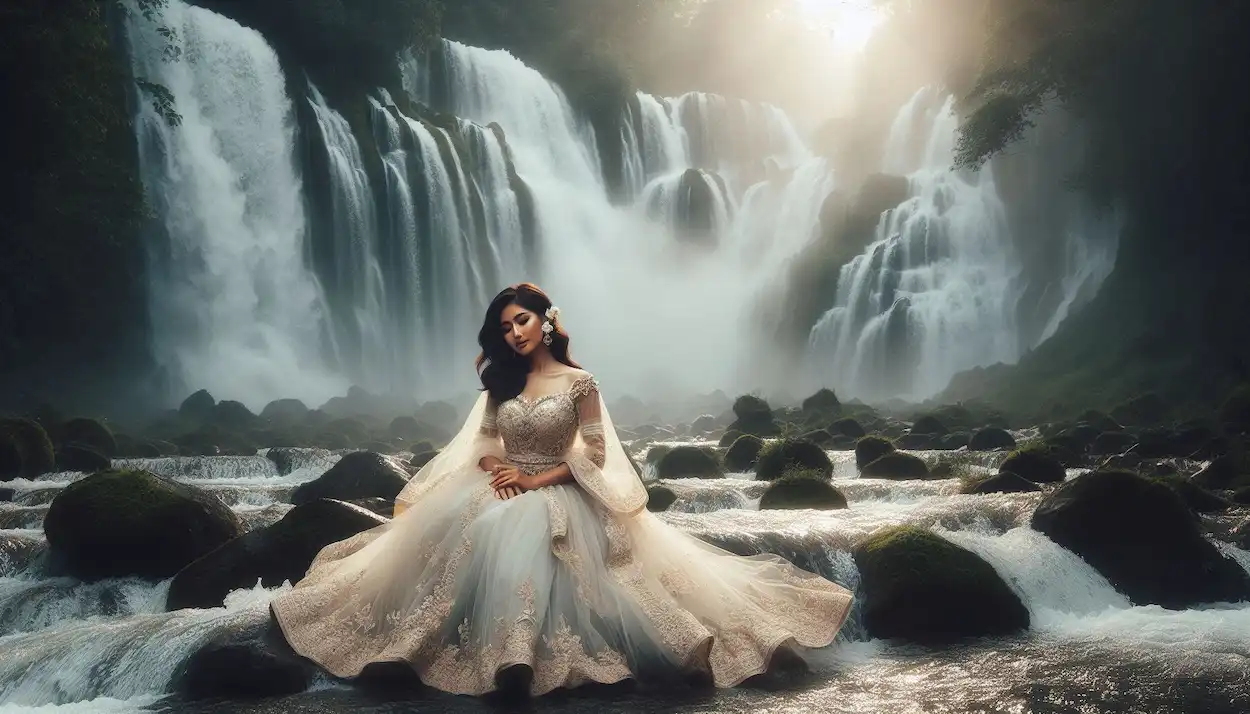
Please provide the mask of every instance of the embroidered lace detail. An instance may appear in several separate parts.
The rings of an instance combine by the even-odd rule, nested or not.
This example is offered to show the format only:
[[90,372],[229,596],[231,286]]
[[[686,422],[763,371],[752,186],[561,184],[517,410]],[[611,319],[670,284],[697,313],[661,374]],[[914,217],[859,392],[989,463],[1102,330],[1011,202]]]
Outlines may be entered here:
[[499,436],[499,432],[497,422],[497,405],[493,399],[488,399],[479,428],[479,435],[490,438],[494,438]]
[[[633,600],[659,637],[653,646],[666,648],[686,666],[711,672],[717,686],[732,686],[765,669],[777,648],[791,644],[816,647],[830,643],[850,610],[851,595],[844,588],[781,561],[758,564],[761,588],[718,590],[714,575],[696,582],[681,566],[648,570],[636,543],[651,542],[644,528],[660,527],[649,514],[631,515],[645,504],[645,490],[607,487],[606,478],[618,473],[620,454],[614,440],[605,471],[605,416],[595,379],[580,377],[565,391],[534,399],[519,397],[487,409],[478,431],[480,449],[493,448],[524,470],[538,471],[566,461],[577,484],[550,487],[506,504],[497,500],[473,462],[449,482],[457,496],[449,497],[432,483],[408,501],[421,510],[424,494],[456,504],[457,511],[439,512],[437,506],[396,519],[394,536],[409,535],[407,543],[384,541],[391,523],[324,547],[297,588],[274,599],[273,610],[292,647],[339,677],[354,677],[370,662],[408,662],[427,684],[453,693],[482,694],[492,690],[499,670],[520,663],[533,668],[532,694],[591,681],[614,682],[631,676],[625,658],[551,603],[548,582],[511,580],[516,598],[493,594],[491,622],[474,615],[472,592],[500,585],[464,581],[480,558],[495,557],[493,549],[474,553],[479,524],[489,524],[487,508],[516,508],[546,501],[550,549],[563,575],[571,578],[577,600],[608,621],[621,594]],[[402,547],[403,558],[376,567],[370,558]],[[429,528],[401,529],[425,521]],[[507,521],[512,514],[493,512]]]

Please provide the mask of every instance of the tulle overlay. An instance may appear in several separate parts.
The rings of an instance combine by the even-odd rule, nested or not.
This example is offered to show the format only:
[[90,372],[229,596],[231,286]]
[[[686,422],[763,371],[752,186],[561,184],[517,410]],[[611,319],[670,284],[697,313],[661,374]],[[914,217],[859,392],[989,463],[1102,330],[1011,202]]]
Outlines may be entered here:
[[[629,489],[614,488],[607,470],[619,445],[606,442],[606,460],[590,438],[570,455],[566,437],[560,456],[538,453],[521,469],[536,472],[562,461],[579,460],[576,483],[541,488],[506,501],[496,499],[475,459],[419,473],[398,503],[407,506],[393,521],[322,549],[299,586],[273,601],[272,610],[292,647],[338,677],[354,677],[372,662],[409,662],[426,684],[448,692],[478,695],[494,690],[497,672],[517,663],[531,667],[533,695],[590,682],[612,683],[650,670],[702,669],[720,686],[732,686],[764,670],[779,646],[821,647],[832,642],[849,609],[851,597],[847,590],[773,556],[739,557],[689,536],[645,511],[633,512]],[[515,417],[558,419],[557,412],[576,407],[575,392],[567,400],[522,404]],[[465,458],[460,447],[482,450],[480,434],[465,442],[461,435],[442,454]],[[504,407],[500,408],[504,444],[515,454]],[[588,479],[598,479],[598,491],[581,485]]]

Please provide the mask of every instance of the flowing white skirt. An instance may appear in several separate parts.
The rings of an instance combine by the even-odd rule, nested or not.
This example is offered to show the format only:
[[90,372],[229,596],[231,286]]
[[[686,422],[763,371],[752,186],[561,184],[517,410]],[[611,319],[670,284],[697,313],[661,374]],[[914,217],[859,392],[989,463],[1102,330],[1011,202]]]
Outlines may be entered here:
[[651,671],[704,670],[718,686],[732,686],[765,670],[778,647],[820,647],[831,643],[850,609],[850,592],[772,555],[739,557],[689,536],[646,512],[632,517],[615,516],[574,484],[543,488],[506,501],[495,500],[484,472],[469,466],[431,490],[394,521],[323,548],[296,589],[276,598],[271,607],[291,647],[338,677],[355,677],[371,662],[408,662],[427,685],[453,693],[480,695],[496,689],[496,674],[514,664],[532,668],[532,695],[590,682],[610,683]]

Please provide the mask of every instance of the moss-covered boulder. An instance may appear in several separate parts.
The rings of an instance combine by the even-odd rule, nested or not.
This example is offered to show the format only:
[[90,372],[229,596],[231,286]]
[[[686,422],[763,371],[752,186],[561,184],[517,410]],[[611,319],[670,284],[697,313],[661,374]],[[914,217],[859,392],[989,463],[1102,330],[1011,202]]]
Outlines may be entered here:
[[827,431],[836,436],[839,435],[857,439],[867,436],[867,432],[860,422],[854,418],[846,417],[835,421],[827,427]]
[[766,401],[759,397],[752,395],[744,395],[737,398],[732,407],[736,419],[727,429],[763,437],[772,437],[780,435],[781,429],[774,419],[771,408]]
[[822,447],[809,441],[798,439],[782,439],[768,443],[761,451],[756,466],[756,480],[769,481],[779,478],[792,469],[798,469],[815,472],[827,480],[832,478],[833,464]]
[[891,440],[878,436],[866,436],[861,438],[856,442],[855,451],[857,468],[861,470],[866,466],[885,455],[895,451],[895,446]]
[[1035,483],[1010,472],[1000,472],[1000,473],[983,477],[967,479],[961,488],[961,493],[971,494],[1037,492],[1041,491],[1041,487]]
[[1023,603],[991,566],[975,554],[923,529],[904,526],[889,528],[875,534],[856,546],[853,553],[861,578],[858,596],[863,599],[863,622],[871,637],[906,640],[928,645],[945,644],[972,637],[1009,635],[1028,628],[1030,617]]
[[717,445],[723,448],[731,446],[739,437],[743,436],[743,432],[736,429],[729,429],[723,434]]
[[1004,429],[993,427],[988,427],[979,430],[974,433],[969,441],[968,448],[973,451],[1011,450],[1016,448],[1017,442],[1010,432]]
[[752,435],[742,435],[730,446],[724,458],[724,464],[727,471],[734,472],[746,472],[751,470],[755,467],[760,453],[764,446],[764,441],[759,437]]
[[65,487],[52,502],[43,523],[53,561],[71,575],[90,582],[101,578],[135,576],[158,580],[173,575],[184,566],[244,532],[242,522],[216,495],[139,470],[110,470],[88,476]]
[[1028,447],[1012,452],[1000,467],[1000,473],[1005,472],[1013,473],[1035,483],[1054,483],[1063,481],[1066,477],[1066,472],[1063,465],[1048,449],[1041,447]]
[[656,462],[655,471],[658,478],[662,479],[685,478],[722,478],[725,474],[716,456],[703,449],[691,446],[678,446],[668,451]]
[[318,671],[316,666],[293,651],[274,622],[267,620],[244,630],[227,630],[198,649],[176,670],[171,687],[185,701],[214,700],[248,700],[296,694],[307,690]]
[[335,465],[318,478],[300,485],[291,496],[291,504],[299,505],[325,498],[344,501],[372,497],[376,497],[393,500],[407,483],[409,475],[403,464],[398,459],[369,451],[359,451],[344,455]]
[[760,510],[779,509],[817,509],[824,510],[847,508],[847,501],[844,495],[827,480],[819,471],[791,470],[768,486],[761,498],[759,506]]
[[1076,478],[1056,489],[1043,500],[1032,516],[1032,527],[1081,557],[1137,605],[1156,604],[1171,609],[1186,609],[1205,603],[1250,600],[1250,577],[1236,562],[1225,557],[1203,537],[1197,518],[1181,499],[1169,486],[1126,471],[1098,471]]
[[[31,478],[55,470],[55,455],[52,442],[41,425],[34,421],[25,419],[0,418],[0,440],[9,444],[0,448],[0,480],[11,480],[18,477]],[[16,460],[13,455],[14,451],[19,456]]]
[[106,470],[111,467],[111,459],[89,447],[77,444],[69,444],[58,449],[55,456],[58,471],[74,471],[92,473],[98,471]]
[[897,480],[929,479],[930,473],[929,468],[924,460],[914,455],[898,451],[893,451],[882,456],[864,467],[860,470],[862,477]]
[[1229,501],[1196,484],[1180,475],[1171,474],[1160,476],[1150,476],[1151,479],[1162,483],[1172,489],[1190,509],[1198,513],[1214,513],[1228,510],[1233,504]]
[[647,488],[648,498],[647,505],[647,509],[652,512],[661,512],[667,510],[677,499],[676,493],[666,486],[658,485]]
[[104,456],[111,458],[118,456],[118,444],[115,436],[109,428],[98,420],[87,418],[74,418],[60,424],[53,429],[51,435],[57,447],[74,444],[88,448]]
[[200,608],[219,607],[228,593],[237,589],[254,587],[258,580],[266,587],[277,586],[288,580],[294,584],[303,578],[316,555],[325,546],[387,522],[385,518],[361,506],[330,499],[316,499],[298,506],[272,525],[252,531],[221,545],[178,571],[171,583],[166,603],[167,610],[195,607]]

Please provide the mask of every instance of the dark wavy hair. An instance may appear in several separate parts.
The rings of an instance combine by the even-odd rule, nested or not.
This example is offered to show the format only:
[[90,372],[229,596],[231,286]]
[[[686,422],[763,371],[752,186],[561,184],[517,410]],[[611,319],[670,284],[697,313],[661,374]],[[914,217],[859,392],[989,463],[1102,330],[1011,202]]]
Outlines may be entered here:
[[[476,367],[483,387],[498,404],[518,396],[523,391],[530,368],[529,360],[512,349],[505,340],[501,324],[502,311],[509,305],[515,304],[538,315],[544,321],[547,310],[553,305],[550,299],[536,284],[522,283],[504,289],[494,297],[487,308],[483,324],[479,332],[478,341],[482,351],[476,360]],[[551,333],[552,341],[548,348],[557,361],[574,368],[581,368],[569,355],[569,337],[557,318]]]

